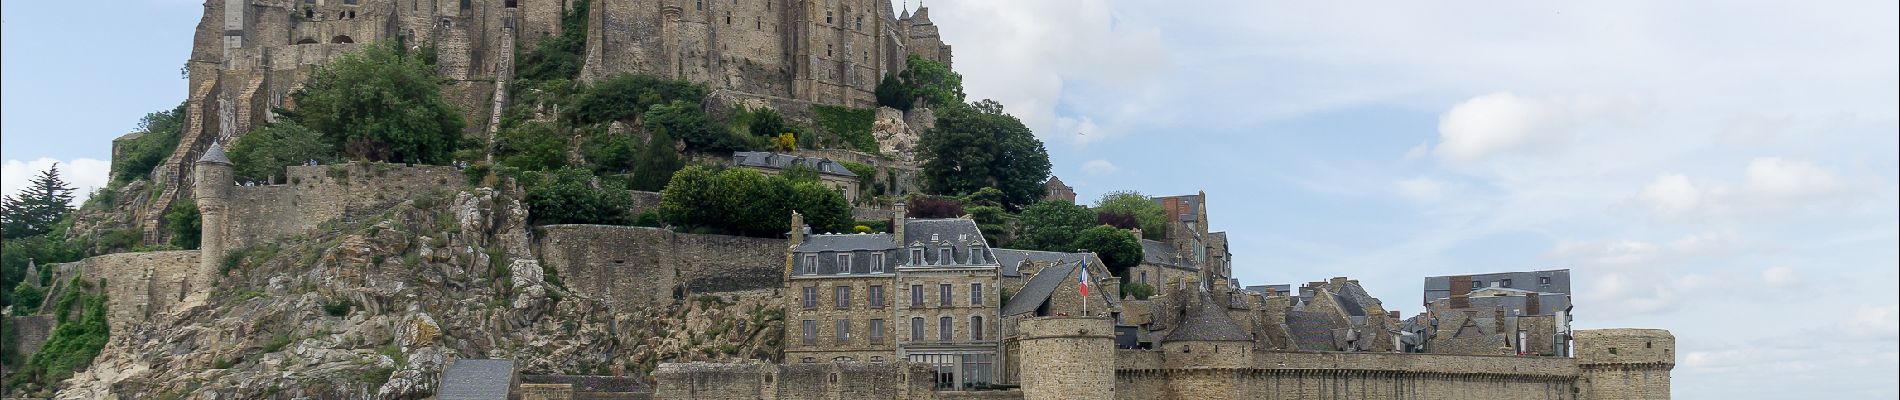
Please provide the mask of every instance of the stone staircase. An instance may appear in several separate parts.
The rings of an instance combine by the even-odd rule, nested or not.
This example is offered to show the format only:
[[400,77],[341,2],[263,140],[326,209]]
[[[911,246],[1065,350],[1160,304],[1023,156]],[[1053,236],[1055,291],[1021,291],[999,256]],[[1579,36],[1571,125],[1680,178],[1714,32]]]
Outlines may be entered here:
[[505,17],[504,26],[500,33],[500,50],[496,59],[493,102],[487,128],[487,149],[484,153],[487,161],[491,163],[502,115],[508,101],[509,86],[512,80],[515,52],[515,32],[519,27],[518,15]]
[[190,165],[193,160],[212,140],[206,137],[215,138],[220,132],[205,129],[206,104],[213,102],[218,86],[217,79],[208,79],[193,90],[186,112],[186,122],[183,127],[179,144],[162,165],[154,171],[152,183],[164,187],[162,193],[149,201],[140,218],[143,229],[143,242],[147,245],[156,245],[164,242],[164,232],[161,228],[165,214],[183,191],[184,187],[191,183]]

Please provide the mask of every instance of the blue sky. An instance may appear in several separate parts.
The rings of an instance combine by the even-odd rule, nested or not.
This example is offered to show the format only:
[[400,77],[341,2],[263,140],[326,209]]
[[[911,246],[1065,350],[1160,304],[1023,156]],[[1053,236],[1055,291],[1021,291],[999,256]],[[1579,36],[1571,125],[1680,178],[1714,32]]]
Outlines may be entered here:
[[[1663,327],[1677,334],[1681,357],[1675,373],[1675,398],[1895,398],[1900,330],[1900,118],[1900,34],[1892,1],[1757,2],[1350,2],[1260,1],[1200,2],[1070,0],[936,0],[929,3],[973,99],[995,98],[1025,120],[1047,143],[1057,173],[1086,199],[1126,188],[1157,196],[1207,191],[1213,227],[1231,234],[1237,274],[1246,283],[1299,283],[1340,275],[1359,279],[1390,308],[1416,314],[1423,275],[1570,267],[1576,280],[1578,327]],[[80,183],[102,183],[109,139],[134,128],[139,115],[176,104],[186,91],[178,76],[200,8],[189,1],[131,0],[80,18],[53,2],[8,2],[4,6],[4,152],[7,189],[53,159],[84,169]]]

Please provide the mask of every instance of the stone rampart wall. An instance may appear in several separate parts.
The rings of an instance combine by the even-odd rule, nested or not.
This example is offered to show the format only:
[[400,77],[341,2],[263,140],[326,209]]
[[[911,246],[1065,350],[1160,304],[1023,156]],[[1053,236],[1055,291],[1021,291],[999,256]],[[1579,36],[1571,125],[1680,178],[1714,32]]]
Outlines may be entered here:
[[668,302],[691,293],[720,292],[776,288],[782,283],[787,248],[784,240],[718,235],[685,234],[657,228],[593,225],[551,225],[540,228],[537,243],[544,266],[553,269],[567,288],[581,295],[600,299],[619,307]]
[[744,400],[761,399],[820,399],[839,400],[862,399],[931,398],[931,373],[920,367],[914,368],[903,362],[885,363],[851,362],[823,363],[804,363],[780,365],[757,363],[695,363],[664,363],[653,372],[657,383],[654,398],[665,399]]
[[6,317],[4,322],[12,329],[17,341],[18,354],[21,360],[29,359],[44,345],[50,334],[54,324],[53,317],[49,315],[35,315],[37,316]]
[[[96,284],[103,279],[106,284],[108,324],[112,332],[129,332],[131,327],[148,320],[151,316],[168,311],[185,299],[192,289],[189,284],[198,267],[200,252],[195,250],[106,254],[92,257],[65,265],[55,266],[56,271],[77,271],[82,279]],[[57,276],[61,283],[71,276]]]
[[1116,397],[1124,399],[1450,399],[1577,399],[1578,378],[1582,372],[1574,359],[1562,358],[1469,356],[1395,353],[1281,352],[1254,352],[1252,368],[1164,368],[1164,359],[1171,355],[1156,351],[1122,350],[1116,351]]
[[231,192],[227,245],[227,249],[238,249],[248,245],[295,235],[309,231],[328,221],[342,217],[356,217],[371,215],[410,198],[436,190],[457,190],[467,182],[460,170],[446,166],[411,166],[376,163],[350,163],[345,164],[310,166],[294,166],[287,168],[285,184],[276,185],[235,187]]

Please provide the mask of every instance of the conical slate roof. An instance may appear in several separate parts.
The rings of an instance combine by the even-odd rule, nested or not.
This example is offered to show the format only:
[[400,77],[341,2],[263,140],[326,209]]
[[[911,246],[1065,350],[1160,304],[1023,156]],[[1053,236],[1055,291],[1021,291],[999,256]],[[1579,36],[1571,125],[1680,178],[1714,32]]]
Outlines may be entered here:
[[1163,338],[1162,342],[1185,341],[1252,341],[1252,335],[1229,317],[1207,292],[1200,292],[1198,305],[1193,304],[1187,305],[1186,321]]
[[234,164],[229,160],[224,151],[219,143],[213,142],[207,149],[201,158],[196,162],[201,164],[206,163],[214,163],[228,165]]

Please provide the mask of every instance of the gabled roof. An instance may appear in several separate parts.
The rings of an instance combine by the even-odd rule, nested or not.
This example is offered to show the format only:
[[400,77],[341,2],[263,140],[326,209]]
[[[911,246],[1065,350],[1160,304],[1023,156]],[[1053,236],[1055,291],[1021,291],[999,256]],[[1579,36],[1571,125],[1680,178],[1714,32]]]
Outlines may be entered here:
[[1088,253],[1071,253],[997,248],[992,250],[998,264],[1002,265],[1002,275],[1007,276],[1021,276],[1019,265],[1025,261],[1030,261],[1046,263],[1056,263],[1065,262],[1082,263],[1088,257]]
[[1020,291],[1012,296],[1008,304],[1004,306],[1000,315],[1006,316],[1032,312],[1049,299],[1056,289],[1073,276],[1080,263],[1058,263],[1058,264],[1044,268],[1031,278]]
[[1286,314],[1286,324],[1295,346],[1298,350],[1315,351],[1327,351],[1334,350],[1331,333],[1332,321],[1326,314],[1318,312],[1288,310]]
[[1198,270],[1197,266],[1189,259],[1179,256],[1174,247],[1164,242],[1141,238],[1140,243],[1143,249],[1143,262],[1150,264],[1169,266],[1192,270]]
[[444,369],[439,392],[437,398],[441,400],[504,400],[509,398],[514,376],[514,360],[498,359],[458,359]]
[[1232,320],[1208,293],[1200,291],[1198,305],[1188,305],[1186,320],[1182,325],[1174,328],[1162,341],[1166,342],[1179,341],[1250,341],[1254,338],[1248,331]]

